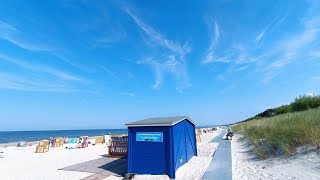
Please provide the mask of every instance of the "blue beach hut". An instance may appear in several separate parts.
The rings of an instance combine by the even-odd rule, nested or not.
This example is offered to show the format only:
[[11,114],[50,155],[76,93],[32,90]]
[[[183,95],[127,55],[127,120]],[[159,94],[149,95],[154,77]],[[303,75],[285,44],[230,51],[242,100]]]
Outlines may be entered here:
[[158,175],[167,174],[170,178],[175,179],[175,173],[177,169],[190,160],[193,156],[197,156],[195,125],[193,121],[188,116],[178,116],[174,117],[170,117],[150,118],[126,124],[128,128],[128,174],[151,174]]

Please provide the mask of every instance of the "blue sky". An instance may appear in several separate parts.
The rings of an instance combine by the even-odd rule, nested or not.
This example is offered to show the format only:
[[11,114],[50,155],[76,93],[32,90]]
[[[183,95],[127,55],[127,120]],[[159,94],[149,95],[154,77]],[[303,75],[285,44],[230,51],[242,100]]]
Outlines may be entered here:
[[193,2],[189,1],[84,1],[59,0],[55,1],[31,1],[27,3],[11,0],[2,2],[0,8],[0,130],[86,129],[91,128],[121,128],[128,122],[149,117],[181,115],[188,115],[199,125],[230,123],[245,119],[268,108],[288,103],[299,95],[309,93],[319,93],[320,81],[320,4],[316,1],[294,1],[290,2],[277,0],[260,1],[230,0]]

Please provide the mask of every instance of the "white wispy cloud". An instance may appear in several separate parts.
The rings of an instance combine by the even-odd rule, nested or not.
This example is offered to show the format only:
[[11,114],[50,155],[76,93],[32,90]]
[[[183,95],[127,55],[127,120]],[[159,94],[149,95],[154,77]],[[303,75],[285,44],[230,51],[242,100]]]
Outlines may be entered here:
[[255,42],[260,42],[262,38],[263,38],[266,31],[266,29],[263,30],[259,33],[261,34],[258,34],[255,40],[257,41]]
[[277,17],[263,28],[263,30],[256,36],[255,41],[258,43],[263,39],[265,35],[268,31],[272,31],[272,29],[273,29],[280,24],[286,19],[287,15],[281,17]]
[[[320,53],[316,49],[315,44],[320,35],[320,16],[306,16],[301,19],[301,28],[300,32],[294,31],[295,32],[289,31],[281,36],[282,38],[266,45],[260,46],[255,46],[252,44],[252,40],[245,41],[240,43],[240,46],[236,47],[230,47],[225,51],[217,53],[214,52],[214,46],[212,44],[216,43],[218,38],[213,37],[205,57],[202,62],[203,64],[212,63],[225,63],[230,65],[226,73],[230,75],[230,71],[235,72],[243,71],[248,69],[248,67],[253,68],[249,73],[253,74],[258,72],[262,74],[262,82],[267,83],[281,73],[281,69],[286,67],[296,60],[303,58],[316,58],[320,57]],[[255,42],[259,42],[266,37],[266,34],[273,31],[282,23],[287,19],[287,15],[278,17],[268,24],[265,27],[255,38]],[[216,30],[212,30],[212,33],[220,35]],[[219,27],[215,23],[212,27]],[[309,49],[311,48],[316,50],[311,51]],[[210,28],[213,29],[220,29],[218,28]]]
[[163,81],[163,77],[165,73],[171,74],[177,82],[176,89],[179,92],[181,92],[186,88],[191,86],[191,83],[189,81],[188,76],[186,72],[186,66],[183,61],[179,60],[178,60],[175,56],[171,55],[165,57],[161,57],[161,59],[166,59],[162,62],[158,62],[160,61],[156,58],[152,57],[153,58],[146,58],[145,60],[137,62],[140,64],[144,64],[151,65],[154,71],[155,77],[155,81],[153,85],[152,86],[153,89],[159,89]]
[[118,27],[111,27],[111,30],[110,30],[103,36],[95,39],[95,42],[99,44],[109,45],[113,43],[119,42],[125,39],[127,35],[126,31],[120,26]]
[[302,22],[303,30],[300,32],[292,35],[287,38],[281,40],[276,44],[275,48],[268,52],[268,57],[273,57],[277,59],[270,63],[265,69],[265,76],[262,82],[267,82],[269,81],[279,74],[279,70],[292,63],[292,61],[308,56],[308,53],[303,53],[319,38],[320,28],[320,17],[312,17],[308,19],[303,21]]
[[20,67],[28,70],[37,72],[44,73],[54,76],[63,80],[76,81],[84,83],[89,83],[90,81],[86,79],[60,70],[50,67],[46,65],[32,64],[22,60],[15,58],[2,54],[0,54],[0,60],[5,61],[12,64],[16,65]]
[[1,35],[8,34],[16,32],[18,32],[16,28],[9,24],[2,21],[0,21],[0,29]]
[[320,80],[320,76],[316,76],[312,77],[312,79],[316,80]]
[[[160,88],[164,80],[164,75],[167,74],[171,75],[176,82],[176,91],[180,93],[184,91],[186,88],[191,86],[191,82],[190,84],[187,71],[187,65],[185,57],[191,50],[190,46],[189,46],[188,42],[182,44],[178,42],[168,39],[162,34],[151,26],[144,22],[127,7],[125,7],[124,10],[133,20],[136,24],[143,32],[143,36],[142,36],[149,46],[151,48],[155,48],[159,47],[167,49],[165,51],[161,51],[161,55],[152,55],[150,59],[150,57],[137,62],[139,64],[146,64],[151,66],[154,72],[155,80],[154,84],[152,86],[153,89],[156,89]],[[150,44],[147,42],[153,42],[156,46]]]
[[320,50],[314,50],[310,51],[308,55],[313,58],[320,58]]
[[27,79],[25,76],[17,75],[10,73],[0,72],[0,88],[3,89],[7,89],[21,91],[25,91],[44,92],[65,93],[79,92],[84,93],[94,93],[96,92],[90,90],[78,89],[72,86],[64,84],[58,83],[49,83],[46,81],[41,81],[38,79]]
[[[239,65],[243,64],[254,63],[262,59],[262,56],[257,56],[252,54],[253,49],[248,40],[248,42],[242,42],[239,44],[237,44],[233,47],[229,47],[225,54],[221,53],[222,52],[217,53],[216,51],[220,37],[220,27],[217,21],[210,21],[209,25],[209,29],[212,35],[211,36],[211,41],[209,46],[204,56],[204,60],[201,61],[202,64],[217,63],[228,63],[239,64]],[[268,31],[272,31],[274,29],[286,19],[287,15],[280,17],[276,17],[273,21],[266,25],[266,27],[256,36],[255,41],[258,42],[263,39],[265,35]]]
[[246,66],[242,66],[237,69],[237,71],[242,71],[248,69],[249,67],[247,64]]
[[97,64],[98,67],[100,68],[106,73],[112,77],[118,80],[120,80],[120,78],[119,78],[117,74],[116,76],[116,73],[108,68],[102,65]]
[[122,92],[124,93],[120,93],[120,95],[134,97],[135,95],[135,94],[131,92]]
[[161,33],[157,32],[154,28],[148,25],[139,18],[134,14],[130,11],[128,7],[127,6],[124,10],[134,21],[145,34],[148,35],[149,38],[158,45],[166,48],[176,53],[183,55],[189,52],[190,50],[190,48],[187,43],[183,45],[168,39],[164,37]]
[[[54,56],[63,62],[67,64],[65,65],[69,65],[73,68],[75,68],[88,73],[92,73],[94,71],[92,67],[91,69],[91,66],[89,66],[73,61],[72,58],[67,57],[69,56],[66,56],[64,52],[60,51],[61,52],[55,51],[54,52],[50,52],[50,54]],[[69,52],[68,54],[70,54]]]
[[208,49],[207,50],[204,60],[201,62],[204,64],[215,62],[229,62],[230,60],[225,57],[221,57],[219,58],[215,56],[214,51],[219,41],[220,37],[220,29],[218,24],[215,20],[213,23],[210,23],[212,27],[210,28],[212,32],[210,45]]
[[25,35],[18,29],[14,26],[0,20],[0,38],[6,40],[11,43],[21,48],[32,51],[51,51],[54,49],[53,48],[45,44],[40,43],[42,42],[35,43],[34,40],[32,41],[29,39],[25,38]]
[[[36,52],[47,52],[47,53],[56,57],[66,63],[76,68],[83,70],[87,70],[88,69],[83,66],[78,64],[69,59],[59,51],[61,51],[61,48],[53,47],[55,46],[50,45],[44,41],[42,41],[36,38],[36,35],[32,34],[32,35],[26,33],[14,26],[8,23],[4,22],[0,20],[0,39],[6,40],[7,41],[18,47],[29,51]],[[48,36],[42,34],[41,36],[47,37]]]
[[255,56],[250,54],[248,49],[245,48],[240,50],[238,49],[232,49],[225,54],[226,55],[220,53],[220,55],[219,56],[214,54],[214,52],[209,52],[206,56],[205,60],[204,60],[201,62],[202,64],[217,63],[234,64],[241,65],[245,64],[254,63],[260,60],[262,58],[260,57],[255,57]]

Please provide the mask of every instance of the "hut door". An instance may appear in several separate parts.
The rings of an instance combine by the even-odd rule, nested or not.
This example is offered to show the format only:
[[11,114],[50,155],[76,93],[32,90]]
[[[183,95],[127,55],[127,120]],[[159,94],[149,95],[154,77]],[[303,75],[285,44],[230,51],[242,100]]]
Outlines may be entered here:
[[186,143],[186,131],[184,127],[182,129],[181,127],[180,135],[178,150],[178,152],[176,158],[176,165],[175,169],[177,169],[181,166],[186,163],[187,159],[187,158],[186,154],[187,156]]

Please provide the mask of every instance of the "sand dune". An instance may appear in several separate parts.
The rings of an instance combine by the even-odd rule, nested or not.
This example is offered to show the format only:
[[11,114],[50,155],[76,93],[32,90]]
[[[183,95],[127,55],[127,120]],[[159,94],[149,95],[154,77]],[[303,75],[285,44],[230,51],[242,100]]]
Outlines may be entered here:
[[279,179],[283,180],[290,179],[297,179],[320,180],[320,154],[316,152],[301,153],[290,157],[284,157],[272,158],[265,160],[260,160],[256,159],[254,155],[249,152],[251,148],[248,144],[239,140],[239,135],[236,135],[232,141],[232,148],[233,170],[233,180],[251,180],[262,179]]

